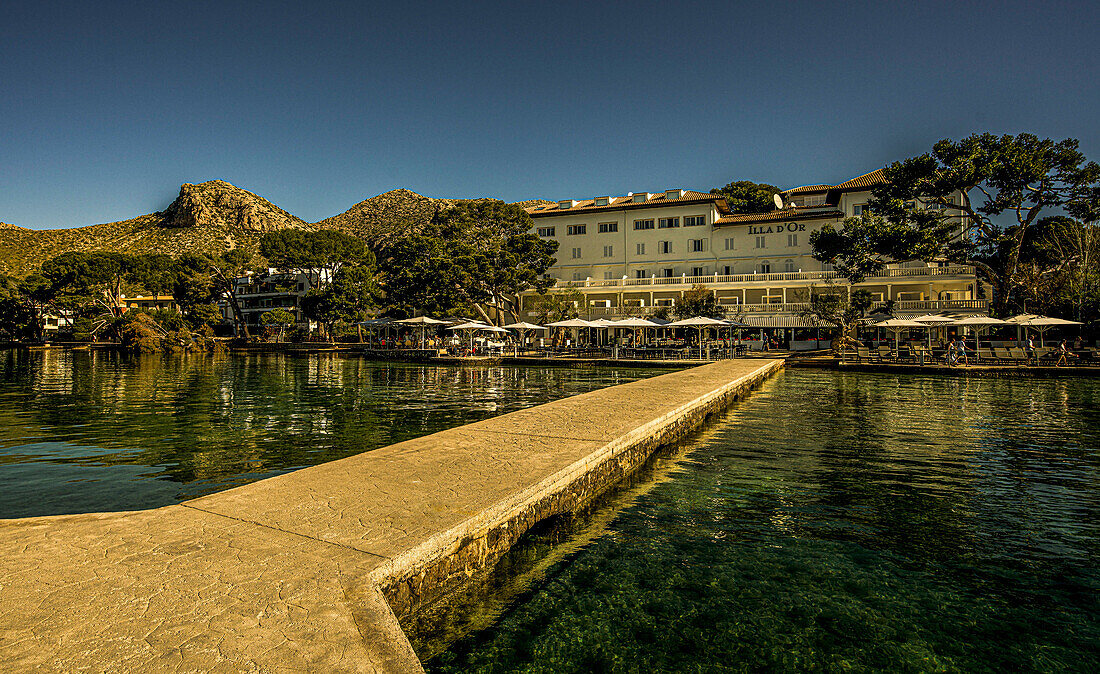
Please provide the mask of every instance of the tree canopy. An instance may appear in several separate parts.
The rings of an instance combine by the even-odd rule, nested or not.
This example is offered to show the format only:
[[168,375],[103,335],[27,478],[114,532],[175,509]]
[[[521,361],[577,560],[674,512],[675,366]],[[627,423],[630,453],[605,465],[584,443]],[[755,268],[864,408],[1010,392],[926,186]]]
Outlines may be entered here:
[[273,267],[286,271],[303,272],[311,270],[321,270],[321,285],[327,285],[343,265],[363,263],[368,253],[364,242],[359,238],[340,232],[329,230],[313,231],[286,229],[265,234],[260,240],[260,252]]
[[458,311],[474,310],[486,321],[493,321],[487,309],[490,305],[515,315],[513,296],[520,291],[529,288],[544,290],[554,282],[543,277],[555,260],[552,256],[557,248],[557,242],[544,240],[530,232],[532,225],[530,217],[522,207],[494,200],[469,201],[437,212],[429,224],[420,231],[394,242],[386,251],[381,262],[387,300],[390,305],[406,313],[418,310],[437,315]]
[[723,312],[717,301],[714,292],[704,285],[695,284],[691,289],[684,292],[681,299],[674,308],[675,315],[681,319],[699,316],[713,318],[719,318],[723,317]]
[[847,220],[841,231],[829,226],[810,236],[815,258],[833,263],[855,278],[890,261],[943,259],[973,265],[995,290],[995,312],[1005,313],[1020,285],[1019,265],[1029,230],[1044,212],[1060,209],[1088,223],[1095,220],[1100,209],[1100,166],[1085,159],[1074,138],[1056,142],[1027,134],[997,136],[986,133],[973,135],[958,141],[941,140],[927,153],[894,163],[884,169],[885,183],[873,189],[869,207],[874,216]]
[[724,196],[733,213],[743,214],[764,213],[776,209],[773,199],[774,195],[782,191],[774,185],[743,180],[731,182],[720,188],[711,189],[709,193]]

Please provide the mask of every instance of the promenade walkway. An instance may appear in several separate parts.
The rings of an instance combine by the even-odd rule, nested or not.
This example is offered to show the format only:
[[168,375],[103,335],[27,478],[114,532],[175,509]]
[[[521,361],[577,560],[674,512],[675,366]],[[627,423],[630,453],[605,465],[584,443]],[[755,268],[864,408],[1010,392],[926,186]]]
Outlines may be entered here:
[[178,505],[146,511],[0,520],[0,668],[9,671],[421,671],[397,618],[487,568],[537,521],[581,506],[642,463],[657,446],[675,440],[782,366],[781,360],[722,361],[572,397],[221,492]]

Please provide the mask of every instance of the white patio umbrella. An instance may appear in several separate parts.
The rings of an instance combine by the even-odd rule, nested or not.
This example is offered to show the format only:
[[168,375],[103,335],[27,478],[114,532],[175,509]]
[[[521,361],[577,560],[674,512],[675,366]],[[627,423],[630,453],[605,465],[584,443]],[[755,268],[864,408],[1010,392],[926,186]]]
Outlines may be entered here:
[[654,321],[638,317],[630,317],[614,322],[614,327],[641,330],[644,336],[645,330],[651,328],[656,329],[662,325]]
[[702,338],[702,332],[704,328],[719,326],[726,327],[729,325],[726,321],[705,317],[694,317],[669,323],[667,327],[695,327],[699,332],[699,346],[700,358],[702,358],[703,349]]
[[547,324],[548,327],[559,328],[574,328],[578,329],[583,328],[593,328],[598,327],[593,322],[578,318],[574,318]]
[[546,324],[549,327],[572,328],[589,328],[596,327],[593,323],[583,319],[575,318]]
[[[925,314],[925,315],[912,318],[911,320],[927,325],[929,328],[940,328],[946,325],[954,323],[956,319],[950,317],[937,314]],[[931,349],[931,343],[932,329],[927,330],[927,346]]]
[[894,334],[895,338],[895,351],[897,351],[900,345],[900,332],[911,329],[929,329],[928,325],[910,319],[892,318],[872,324],[872,326],[886,329]]
[[521,321],[515,323],[503,326],[504,328],[518,331],[520,343],[524,344],[524,338],[526,330],[549,330],[544,326]]
[[975,353],[977,353],[980,345],[979,339],[982,332],[986,331],[990,327],[1000,325],[1007,325],[1006,321],[986,316],[977,315],[964,318],[953,322],[953,326],[974,328],[975,334]]
[[1036,329],[1040,335],[1040,346],[1043,346],[1045,331],[1052,327],[1072,325],[1081,325],[1081,322],[1044,316],[1036,316],[1026,320],[1018,322],[1019,325]]
[[420,329],[420,348],[423,348],[425,330],[427,326],[434,325],[442,325],[447,324],[447,321],[439,320],[424,316],[414,317],[415,318],[402,319],[393,321],[394,324],[399,324],[413,326],[418,326]]
[[479,331],[506,332],[505,329],[477,322],[468,322],[446,328],[448,330],[457,330],[468,331],[469,350],[473,351],[473,333]]

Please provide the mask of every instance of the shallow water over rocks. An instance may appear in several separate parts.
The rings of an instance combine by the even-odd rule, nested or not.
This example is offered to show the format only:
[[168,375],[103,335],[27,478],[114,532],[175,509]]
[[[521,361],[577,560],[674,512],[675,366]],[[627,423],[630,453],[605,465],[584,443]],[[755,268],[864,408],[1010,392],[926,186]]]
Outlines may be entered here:
[[508,590],[507,600],[489,597],[461,612],[483,628],[438,653],[447,626],[413,636],[431,671],[1003,671],[1097,671],[1100,667],[1100,413],[1100,384],[1093,379],[936,378],[795,370],[784,372],[689,442],[684,455],[657,469],[662,478],[640,491],[636,486],[568,522],[532,534],[485,584],[495,591]]

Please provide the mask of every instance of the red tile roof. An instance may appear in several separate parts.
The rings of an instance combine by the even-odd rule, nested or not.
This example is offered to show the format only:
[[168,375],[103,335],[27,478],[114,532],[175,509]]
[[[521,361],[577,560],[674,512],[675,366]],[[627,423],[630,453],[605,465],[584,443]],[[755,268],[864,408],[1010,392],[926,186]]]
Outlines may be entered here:
[[811,185],[798,187],[782,192],[786,195],[805,193],[816,193],[838,191],[852,191],[870,189],[885,182],[884,169],[878,169],[856,177],[838,185]]
[[607,210],[614,210],[655,207],[670,204],[674,205],[712,202],[716,204],[720,212],[729,212],[724,196],[695,191],[685,190],[679,199],[668,199],[665,192],[654,193],[644,202],[634,202],[632,196],[611,197],[607,206],[596,206],[594,198],[580,201],[572,207],[564,209],[559,207],[557,203],[533,206],[526,209],[532,217],[551,216],[566,213],[570,214],[582,212],[595,212]]
[[832,188],[830,185],[821,184],[819,185],[810,185],[802,186],[790,189],[781,193],[790,195],[791,194],[810,193],[825,192]]
[[883,169],[878,169],[869,173],[859,176],[837,186],[833,189],[843,191],[861,190],[872,188],[886,182]]

